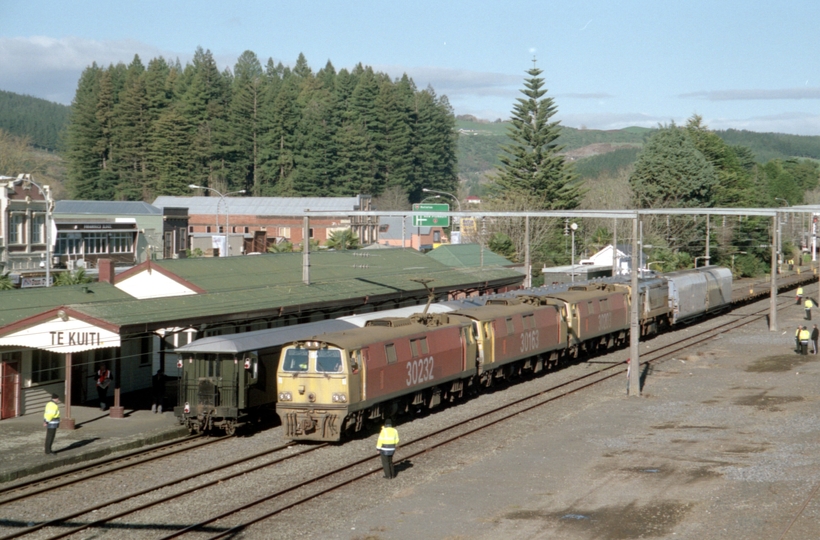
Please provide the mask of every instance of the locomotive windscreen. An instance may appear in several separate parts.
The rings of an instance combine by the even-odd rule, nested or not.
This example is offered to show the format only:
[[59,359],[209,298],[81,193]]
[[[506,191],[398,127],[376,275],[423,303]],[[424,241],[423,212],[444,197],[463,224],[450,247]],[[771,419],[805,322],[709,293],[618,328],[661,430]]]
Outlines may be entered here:
[[317,351],[316,366],[316,372],[322,372],[337,373],[342,371],[342,365],[341,352],[338,350],[329,350],[326,349]]
[[308,349],[289,349],[286,353],[282,366],[283,371],[290,372],[302,372],[307,371],[308,367],[309,353]]

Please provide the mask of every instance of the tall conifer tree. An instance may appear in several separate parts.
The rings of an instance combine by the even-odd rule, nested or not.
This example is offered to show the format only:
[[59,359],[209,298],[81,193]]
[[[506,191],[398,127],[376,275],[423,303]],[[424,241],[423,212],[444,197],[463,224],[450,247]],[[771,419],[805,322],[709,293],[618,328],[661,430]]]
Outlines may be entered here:
[[544,79],[540,77],[542,71],[535,66],[527,71],[528,76],[521,92],[525,97],[518,98],[512,112],[512,126],[507,130],[511,144],[502,147],[504,154],[499,157],[502,163],[491,187],[494,194],[503,197],[506,192],[534,196],[533,201],[539,200],[544,209],[575,209],[580,202],[581,192],[571,168],[559,153],[564,148],[555,143],[560,134],[559,121],[549,121],[557,111],[554,99],[545,96]]

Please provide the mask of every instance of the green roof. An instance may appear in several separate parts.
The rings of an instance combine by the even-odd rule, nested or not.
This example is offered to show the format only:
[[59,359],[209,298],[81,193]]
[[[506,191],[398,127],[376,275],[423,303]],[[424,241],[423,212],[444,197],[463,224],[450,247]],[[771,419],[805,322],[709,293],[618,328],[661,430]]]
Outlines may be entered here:
[[[367,297],[374,301],[383,296],[425,298],[424,285],[410,280],[417,277],[433,279],[429,286],[437,291],[476,287],[491,282],[502,284],[519,284],[522,278],[520,273],[504,268],[452,268],[411,249],[371,251],[316,252],[310,255],[310,286],[302,282],[302,253],[151,261],[151,266],[158,266],[203,289],[207,293],[148,299],[136,299],[105,283],[94,283],[88,287],[94,293],[82,293],[82,286],[0,292],[0,298],[19,297],[17,309],[7,309],[11,304],[0,302],[0,327],[64,304],[81,313],[123,327],[172,323],[178,325],[195,322],[201,318],[222,317],[226,320],[249,320],[256,313],[273,311],[283,307],[285,314],[292,310],[309,311],[321,304],[343,303],[348,300]],[[29,298],[41,298],[39,302],[27,302]]]
[[[427,253],[427,257],[434,259],[447,266],[454,267],[482,268],[482,247],[478,244],[444,244]],[[506,267],[514,265],[511,261],[493,252],[485,247],[483,250],[483,267]]]
[[129,299],[133,297],[107,283],[95,283],[83,285],[62,286],[58,287],[17,289],[0,291],[0,327],[50,310],[60,306],[74,304],[86,304]]

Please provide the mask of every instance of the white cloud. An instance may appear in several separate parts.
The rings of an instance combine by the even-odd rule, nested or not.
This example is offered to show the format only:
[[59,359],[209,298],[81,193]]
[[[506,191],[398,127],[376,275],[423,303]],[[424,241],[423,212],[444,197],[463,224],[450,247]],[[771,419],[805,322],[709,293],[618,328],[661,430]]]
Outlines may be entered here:
[[711,101],[737,101],[760,100],[793,100],[820,99],[820,87],[800,87],[796,88],[773,89],[769,90],[761,89],[735,89],[711,91],[703,91],[681,94],[678,97],[686,99],[693,98]]
[[[150,59],[162,56],[170,60],[180,59],[183,64],[192,59],[194,50],[184,54],[168,51],[134,40],[99,41],[74,37],[56,38],[36,36],[32,37],[0,37],[0,89],[47,99],[69,105],[74,96],[79,78],[83,70],[94,62],[101,66],[120,63],[129,64],[137,53],[146,66]],[[219,67],[233,66],[237,56],[214,56]]]

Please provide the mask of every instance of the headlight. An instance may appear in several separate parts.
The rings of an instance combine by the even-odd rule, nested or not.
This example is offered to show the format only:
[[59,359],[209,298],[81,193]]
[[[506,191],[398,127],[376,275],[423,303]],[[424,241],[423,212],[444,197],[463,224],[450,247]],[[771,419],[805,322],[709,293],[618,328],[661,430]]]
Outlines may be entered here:
[[187,401],[184,405],[184,409],[183,409],[185,414],[189,414],[190,412],[190,406],[188,402]]
[[342,393],[336,393],[332,394],[332,401],[336,403],[345,403],[347,400],[346,395]]
[[292,394],[289,392],[280,392],[279,395],[279,401],[292,401]]

